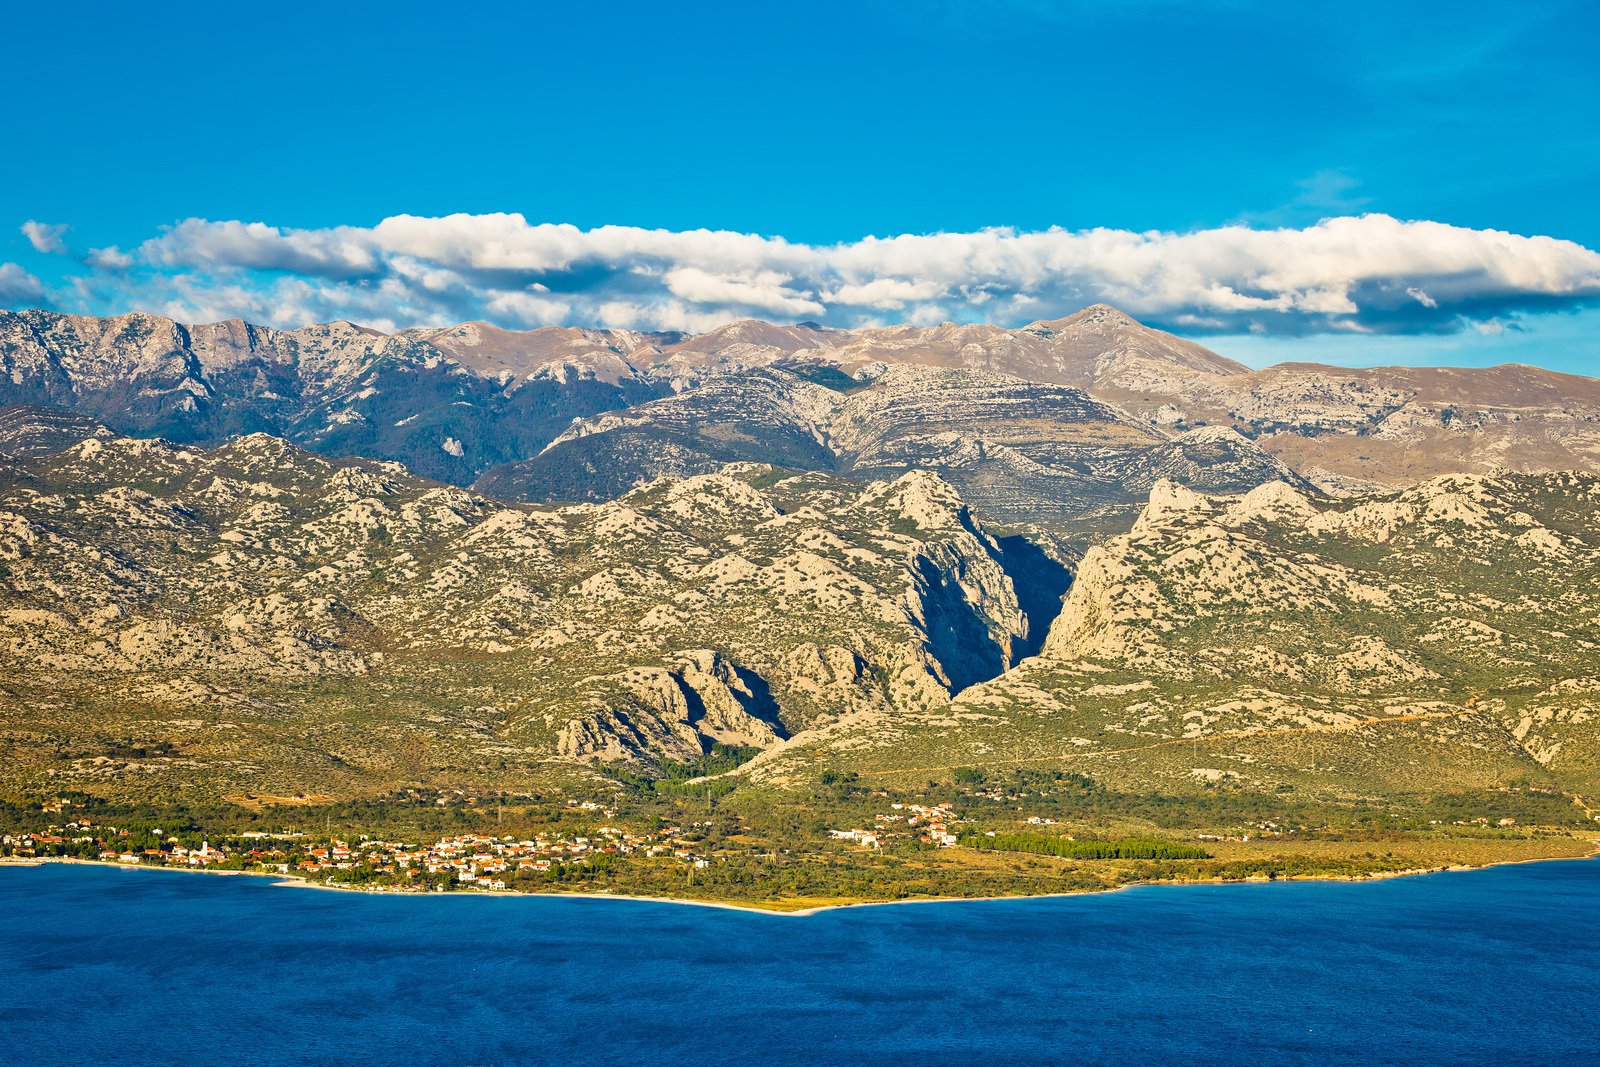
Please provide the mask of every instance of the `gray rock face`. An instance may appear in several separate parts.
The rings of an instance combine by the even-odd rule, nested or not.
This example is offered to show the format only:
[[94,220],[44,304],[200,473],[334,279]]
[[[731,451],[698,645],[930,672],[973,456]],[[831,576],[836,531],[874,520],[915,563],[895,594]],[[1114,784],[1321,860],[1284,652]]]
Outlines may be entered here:
[[[1247,455],[1249,442],[1223,428],[1205,428],[1148,450],[1149,498],[1129,530],[1101,541],[1070,575],[1046,542],[989,527],[945,477],[920,469],[869,484],[741,462],[688,478],[661,478],[607,501],[559,507],[515,505],[415,477],[395,462],[327,461],[263,433],[207,450],[95,433],[62,451],[0,463],[0,787],[145,795],[157,787],[202,792],[388,788],[398,781],[529,783],[592,775],[597,760],[649,775],[653,763],[696,760],[716,742],[764,750],[740,772],[759,782],[814,782],[820,769],[845,767],[925,781],[928,768],[1058,762],[1122,789],[1148,791],[1230,780],[1271,791],[1277,782],[1352,795],[1488,786],[1517,775],[1591,794],[1600,746],[1600,538],[1597,477],[1577,474],[1450,476],[1394,492],[1337,500],[1275,478],[1241,495],[1207,494],[1157,475],[1213,447]],[[154,736],[181,739],[181,755],[119,763],[96,738]],[[813,395],[840,407],[853,397],[825,389]],[[1011,384],[974,377],[1012,400]]]
[[[1043,645],[1007,671],[966,687],[949,703],[925,709],[901,705],[881,720],[847,725],[830,738],[831,749],[886,780],[925,781],[927,767],[1062,765],[1123,790],[1177,792],[1221,786],[1367,798],[1481,788],[1520,779],[1588,799],[1600,765],[1600,477],[1562,473],[1440,477],[1400,490],[1338,500],[1273,480],[1240,495],[1212,495],[1158,479],[1132,528],[1089,549]],[[756,761],[761,775],[794,775],[805,750],[779,745]],[[982,639],[968,635],[963,646],[985,651]]]
[[700,386],[677,395],[575,422],[535,458],[487,471],[475,484],[476,490],[505,499],[538,502],[612,499],[659,476],[679,478],[714,472],[733,462],[770,463],[801,470],[833,470],[837,464],[824,430],[838,396],[830,390],[781,370],[766,369],[711,378]]

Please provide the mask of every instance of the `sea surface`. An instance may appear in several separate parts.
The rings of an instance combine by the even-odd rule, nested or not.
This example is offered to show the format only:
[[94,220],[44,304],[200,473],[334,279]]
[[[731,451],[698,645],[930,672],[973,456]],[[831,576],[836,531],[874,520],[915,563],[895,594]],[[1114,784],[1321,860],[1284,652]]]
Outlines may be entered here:
[[1314,882],[1142,888],[1094,896],[864,907],[793,917],[633,901],[471,896],[376,896],[274,886],[268,879],[62,865],[0,869],[0,1062],[11,1064],[404,1065],[621,1064],[667,1067],[727,1064],[1600,1064],[1600,861],[1565,861],[1360,883]]

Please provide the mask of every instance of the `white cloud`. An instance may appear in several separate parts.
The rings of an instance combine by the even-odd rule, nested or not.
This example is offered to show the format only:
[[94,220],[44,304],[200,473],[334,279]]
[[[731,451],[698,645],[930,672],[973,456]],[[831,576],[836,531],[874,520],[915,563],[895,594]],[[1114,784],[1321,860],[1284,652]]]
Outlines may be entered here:
[[29,240],[35,250],[41,253],[52,254],[64,253],[67,247],[61,237],[69,227],[65,224],[43,224],[29,219],[21,226],[21,231]]
[[135,261],[133,256],[122,252],[117,246],[113,245],[105,248],[91,249],[86,261],[93,267],[113,271],[125,271],[134,265]]
[[369,230],[347,227],[318,230],[281,230],[263,223],[219,222],[190,218],[169,229],[163,236],[144,242],[140,251],[147,260],[158,265],[207,269],[238,269],[279,270],[293,273],[351,279],[380,271]]
[[786,317],[824,315],[827,309],[821,304],[812,299],[809,291],[796,292],[785,287],[792,280],[789,276],[773,271],[743,272],[736,274],[712,273],[697,267],[680,267],[663,273],[662,280],[668,291],[690,303],[715,306],[733,306],[755,309]]
[[186,220],[141,245],[134,257],[109,247],[90,254],[89,266],[115,274],[90,286],[118,307],[186,308],[189,319],[242,317],[281,326],[343,317],[375,324],[434,325],[482,317],[512,328],[557,324],[699,331],[740,317],[820,321],[843,326],[880,322],[996,321],[1008,325],[1063,316],[1094,302],[1108,302],[1146,320],[1200,332],[1276,334],[1452,332],[1529,309],[1580,305],[1600,300],[1600,255],[1573,242],[1370,215],[1330,218],[1303,228],[1254,229],[1242,224],[1186,233],[1105,229],[1020,232],[1007,229],[897,236],[815,247],[741,232],[531,224],[518,214],[386,218],[376,226],[299,230],[235,221]]
[[[878,310],[901,310],[908,305],[935,299],[943,293],[939,283],[926,280],[912,281],[897,278],[881,277],[861,284],[845,284],[824,295],[825,299],[835,303]],[[978,303],[986,302],[989,294],[983,291],[973,302]]]
[[43,301],[44,289],[39,279],[26,271],[16,263],[0,263],[0,306],[17,308],[38,305]]

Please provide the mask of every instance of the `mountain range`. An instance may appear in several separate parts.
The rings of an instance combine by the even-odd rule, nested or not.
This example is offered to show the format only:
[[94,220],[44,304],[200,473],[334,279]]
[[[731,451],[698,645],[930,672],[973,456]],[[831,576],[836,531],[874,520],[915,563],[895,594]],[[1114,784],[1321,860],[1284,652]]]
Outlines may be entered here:
[[67,788],[130,798],[312,792],[369,795],[400,783],[524,789],[693,762],[717,744],[749,754],[738,781],[779,789],[841,775],[913,785],[967,767],[1064,766],[1131,792],[1235,787],[1352,800],[1516,780],[1592,794],[1600,751],[1600,541],[1596,381],[1531,369],[1350,371],[1294,364],[1256,372],[1098,306],[1056,323],[856,330],[740,322],[699,337],[560,329],[513,333],[478,324],[386,335],[342,323],[281,332],[235,323],[188,327],[145,315],[98,321],[31,311],[0,316],[0,695],[0,786],[18,793]]
[[234,321],[192,326],[141,313],[100,320],[40,311],[0,312],[0,404],[42,405],[90,416],[117,432],[209,447],[254,431],[282,436],[322,455],[396,460],[425,477],[528,501],[603,499],[661,474],[704,473],[736,460],[871,476],[919,468],[938,469],[982,505],[1009,519],[1038,521],[1134,503],[1160,475],[1206,490],[1246,489],[1271,476],[1337,493],[1398,486],[1442,474],[1595,468],[1600,461],[1600,381],[1516,365],[1484,369],[1342,368],[1290,363],[1256,371],[1099,304],[1065,319],[1010,329],[987,325],[898,326],[852,330],[739,321],[698,336],[552,327],[513,333],[481,322],[387,334],[344,322],[281,331]]

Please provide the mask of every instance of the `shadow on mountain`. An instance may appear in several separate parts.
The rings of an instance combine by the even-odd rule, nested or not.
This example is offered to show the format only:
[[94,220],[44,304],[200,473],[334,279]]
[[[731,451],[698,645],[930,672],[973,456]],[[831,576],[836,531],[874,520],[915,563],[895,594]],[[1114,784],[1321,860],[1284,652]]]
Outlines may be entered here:
[[56,407],[30,404],[14,404],[0,407],[0,454],[12,456],[39,456],[58,453],[91,437],[110,436],[111,431],[93,418]]
[[932,559],[920,554],[915,561],[915,585],[924,616],[927,650],[942,667],[952,693],[997,676],[1009,667],[1007,649],[995,638],[974,607],[965,597],[958,583]]
[[996,539],[1000,547],[1000,564],[1012,581],[1020,607],[1028,621],[1028,637],[1015,643],[1012,656],[1012,666],[1022,658],[1038,654],[1051,625],[1062,609],[1063,599],[1072,586],[1073,574],[1069,568],[1051,557],[1038,545],[1019,534]]
[[790,738],[789,728],[783,721],[777,700],[772,696],[768,682],[754,671],[735,665],[730,665],[731,669],[751,695],[750,700],[740,700],[745,710],[754,717],[768,723],[780,739]]

